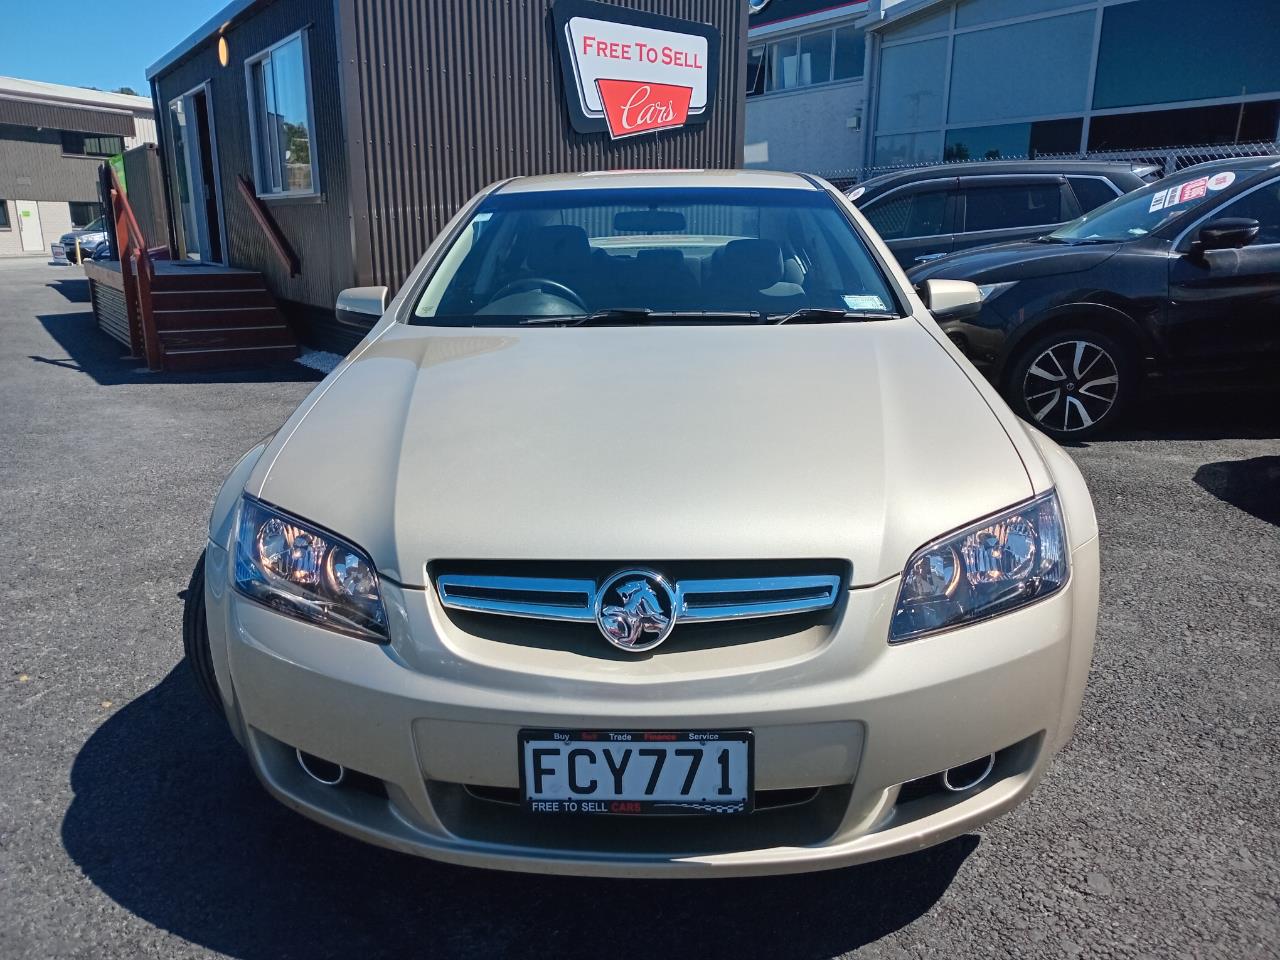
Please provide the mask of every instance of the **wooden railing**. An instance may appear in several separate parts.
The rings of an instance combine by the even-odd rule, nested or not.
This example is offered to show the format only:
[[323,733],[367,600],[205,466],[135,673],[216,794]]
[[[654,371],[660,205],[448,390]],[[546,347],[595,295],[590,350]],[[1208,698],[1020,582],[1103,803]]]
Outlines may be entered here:
[[147,241],[113,168],[108,163],[106,167],[110,178],[110,197],[127,311],[130,321],[130,332],[135,354],[140,346],[149,370],[156,371],[162,369],[161,345],[154,318],[152,292],[155,275],[154,263],[147,247]]
[[291,277],[296,276],[301,272],[299,259],[266,207],[257,195],[253,182],[241,173],[237,179],[238,188],[252,215],[266,236],[274,252]]

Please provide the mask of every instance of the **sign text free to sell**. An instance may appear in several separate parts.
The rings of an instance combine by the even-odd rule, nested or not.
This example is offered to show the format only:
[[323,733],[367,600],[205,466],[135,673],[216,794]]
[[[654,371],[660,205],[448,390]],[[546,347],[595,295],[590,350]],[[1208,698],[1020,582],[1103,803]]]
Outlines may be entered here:
[[705,36],[574,15],[567,23],[578,90],[584,110],[589,116],[604,116],[605,111],[596,80],[621,80],[690,88],[689,112],[696,115],[706,109],[708,97],[708,42]]
[[581,56],[586,57],[592,56],[665,65],[675,67],[685,67],[695,70],[704,70],[705,42],[703,43],[704,51],[688,51],[667,45],[660,48],[640,42],[628,43],[615,40],[605,40],[589,34],[582,37]]

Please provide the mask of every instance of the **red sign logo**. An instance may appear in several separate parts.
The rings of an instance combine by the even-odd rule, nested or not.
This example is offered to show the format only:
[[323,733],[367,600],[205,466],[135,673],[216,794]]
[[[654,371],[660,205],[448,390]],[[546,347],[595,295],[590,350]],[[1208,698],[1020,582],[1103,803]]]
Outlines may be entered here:
[[652,82],[597,78],[596,83],[604,109],[611,138],[616,139],[657,130],[683,126],[687,121],[693,88]]

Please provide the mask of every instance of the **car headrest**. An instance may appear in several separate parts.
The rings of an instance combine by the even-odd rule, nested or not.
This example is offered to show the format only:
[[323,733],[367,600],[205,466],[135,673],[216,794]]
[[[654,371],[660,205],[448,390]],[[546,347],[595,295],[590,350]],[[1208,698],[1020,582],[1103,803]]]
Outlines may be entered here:
[[731,241],[725,245],[723,267],[730,276],[748,282],[757,289],[769,287],[783,278],[783,268],[781,248],[777,242],[763,239],[741,239]]
[[527,265],[536,274],[558,273],[566,269],[575,269],[590,260],[591,250],[586,231],[581,227],[573,225],[555,225],[540,227],[533,235],[531,249],[527,257]]
[[679,249],[644,249],[637,252],[637,262],[650,270],[660,270],[665,271],[682,269],[685,264],[685,256]]

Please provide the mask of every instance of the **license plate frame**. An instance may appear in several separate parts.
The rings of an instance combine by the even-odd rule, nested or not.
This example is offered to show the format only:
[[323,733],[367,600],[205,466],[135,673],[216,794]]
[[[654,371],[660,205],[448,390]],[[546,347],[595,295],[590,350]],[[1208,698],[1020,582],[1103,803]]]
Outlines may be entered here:
[[[754,811],[755,778],[754,733],[749,729],[683,730],[553,729],[525,728],[518,731],[517,757],[521,806],[529,812],[552,815],[692,816],[745,814]],[[531,791],[526,759],[528,745],[543,742],[570,749],[579,748],[598,749],[613,747],[615,758],[619,749],[662,749],[669,759],[676,749],[687,749],[694,744],[702,746],[704,760],[717,744],[730,745],[730,765],[734,753],[741,752],[746,756],[741,762],[746,783],[728,798],[700,796],[648,798],[643,796],[601,797],[578,795],[547,796],[545,791]],[[729,773],[730,780],[738,780],[738,773]],[[688,760],[681,768],[686,772],[692,761]],[[719,763],[718,756],[711,763]]]

